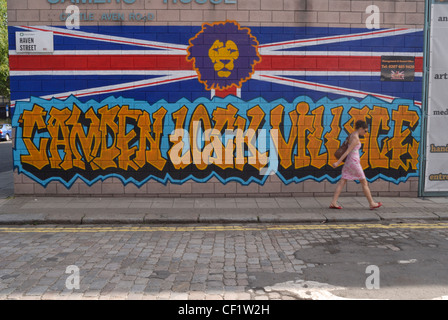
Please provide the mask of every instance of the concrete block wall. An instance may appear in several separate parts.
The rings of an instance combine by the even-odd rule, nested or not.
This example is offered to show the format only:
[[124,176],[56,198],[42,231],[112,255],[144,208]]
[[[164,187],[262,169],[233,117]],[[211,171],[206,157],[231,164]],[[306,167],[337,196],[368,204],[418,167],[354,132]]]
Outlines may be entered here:
[[[425,5],[423,0],[366,1],[362,0],[236,0],[228,5],[222,0],[222,3],[215,5],[208,1],[204,4],[197,3],[193,0],[187,4],[171,0],[166,3],[162,0],[135,0],[134,4],[119,3],[97,4],[93,3],[79,4],[67,1],[63,3],[51,4],[46,0],[8,0],[8,18],[10,26],[23,25],[61,25],[60,16],[70,4],[80,5],[81,13],[87,12],[93,14],[97,17],[109,13],[122,13],[127,17],[131,13],[153,13],[154,20],[138,22],[147,25],[200,25],[205,22],[236,20],[242,25],[255,26],[284,26],[293,27],[304,26],[364,28],[366,19],[371,15],[366,12],[366,8],[371,5],[376,5],[380,10],[381,28],[421,28],[424,24],[424,15]],[[132,21],[95,21],[81,21],[82,25],[124,25],[137,23]]]
[[[82,181],[75,182],[71,188],[67,189],[63,184],[52,181],[45,187],[25,176],[14,171],[15,194],[23,196],[51,196],[110,197],[214,197],[220,198],[231,197],[331,197],[337,185],[327,181],[319,182],[310,180],[303,182],[286,185],[275,176],[271,177],[264,185],[252,184],[245,187],[236,182],[230,182],[223,184],[214,177],[206,183],[187,182],[181,185],[175,184],[169,182],[165,185],[151,180],[140,188],[132,184],[123,185],[116,177],[97,182],[93,186],[88,186]],[[410,178],[408,182],[397,185],[386,181],[378,180],[369,184],[372,196],[377,197],[418,197],[418,178]],[[349,181],[342,192],[341,197],[364,197],[360,183]]]
[[[198,4],[193,0],[187,4],[171,0],[166,3],[162,0],[136,0],[132,5],[124,3],[96,4],[79,4],[82,13],[91,14],[96,18],[92,21],[81,21],[81,26],[190,26],[199,26],[206,22],[211,23],[216,21],[235,20],[242,26],[253,27],[313,27],[366,29],[365,21],[371,15],[365,11],[369,5],[376,5],[380,9],[380,28],[399,28],[422,29],[424,24],[425,0],[409,1],[317,0],[237,0],[231,4],[222,3],[214,5],[208,1],[204,4]],[[126,185],[116,178],[109,178],[89,186],[79,179],[68,190],[63,184],[54,181],[43,186],[16,170],[14,174],[15,190],[16,195],[46,195],[107,196],[202,197],[217,197],[238,196],[242,197],[287,196],[331,196],[336,185],[327,181],[319,182],[312,180],[296,183],[285,184],[276,176],[270,177],[264,185],[252,184],[244,186],[236,182],[221,183],[215,177],[204,183],[190,181],[180,184],[171,183],[163,184],[151,180],[140,188],[131,183]],[[34,26],[39,25],[52,26],[60,26],[64,24],[60,17],[70,2],[50,4],[48,0],[8,0],[8,26]],[[379,179],[370,184],[373,196],[418,196],[418,178],[414,177],[398,184]],[[363,195],[359,184],[352,182],[346,186],[345,195]],[[130,21],[129,17],[131,13],[152,14],[152,21]],[[108,21],[100,20],[102,14],[120,13],[124,15],[124,21]]]

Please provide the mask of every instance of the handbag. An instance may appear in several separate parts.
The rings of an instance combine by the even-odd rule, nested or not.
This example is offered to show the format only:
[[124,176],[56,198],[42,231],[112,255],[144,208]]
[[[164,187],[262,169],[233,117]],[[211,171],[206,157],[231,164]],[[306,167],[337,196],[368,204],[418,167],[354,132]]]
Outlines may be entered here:
[[334,156],[339,160],[347,150],[349,145],[349,137],[346,138],[346,139],[339,148],[335,151]]

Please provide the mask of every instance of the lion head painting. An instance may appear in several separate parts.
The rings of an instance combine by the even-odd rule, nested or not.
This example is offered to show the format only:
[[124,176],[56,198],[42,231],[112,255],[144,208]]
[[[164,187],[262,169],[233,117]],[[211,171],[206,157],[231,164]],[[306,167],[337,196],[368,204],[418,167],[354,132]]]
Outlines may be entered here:
[[205,85],[206,90],[210,90],[214,89],[223,90],[233,87],[241,88],[242,83],[250,79],[254,72],[254,68],[257,63],[261,62],[261,58],[258,52],[258,42],[256,38],[252,36],[248,28],[241,28],[237,22],[231,21],[225,22],[218,22],[211,24],[204,23],[200,32],[193,38],[189,42],[187,61],[192,61],[195,69],[198,74],[199,81]]

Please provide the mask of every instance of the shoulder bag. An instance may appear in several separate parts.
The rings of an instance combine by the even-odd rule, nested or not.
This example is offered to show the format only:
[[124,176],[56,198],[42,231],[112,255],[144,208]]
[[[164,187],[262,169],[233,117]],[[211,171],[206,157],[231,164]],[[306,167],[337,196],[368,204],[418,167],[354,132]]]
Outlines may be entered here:
[[349,137],[351,136],[348,136],[344,142],[342,144],[336,151],[334,155],[338,160],[342,157],[343,154],[347,151],[349,144]]

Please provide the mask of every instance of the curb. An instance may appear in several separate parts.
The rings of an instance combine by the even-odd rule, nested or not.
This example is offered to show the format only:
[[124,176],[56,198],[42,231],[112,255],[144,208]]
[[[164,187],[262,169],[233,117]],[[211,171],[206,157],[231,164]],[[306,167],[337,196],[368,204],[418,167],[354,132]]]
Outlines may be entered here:
[[419,211],[409,212],[359,212],[361,211],[341,213],[325,212],[320,213],[315,212],[293,213],[263,213],[257,214],[239,213],[231,213],[225,216],[213,214],[199,214],[191,216],[163,214],[159,213],[132,213],[120,214],[96,215],[92,213],[64,214],[22,213],[10,214],[0,214],[0,225],[42,225],[46,224],[65,225],[109,225],[113,224],[136,225],[183,224],[271,224],[277,223],[282,224],[323,223],[349,223],[386,222],[400,220],[413,220],[444,221],[448,220],[448,211],[424,212]]

